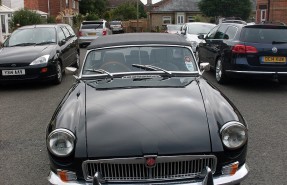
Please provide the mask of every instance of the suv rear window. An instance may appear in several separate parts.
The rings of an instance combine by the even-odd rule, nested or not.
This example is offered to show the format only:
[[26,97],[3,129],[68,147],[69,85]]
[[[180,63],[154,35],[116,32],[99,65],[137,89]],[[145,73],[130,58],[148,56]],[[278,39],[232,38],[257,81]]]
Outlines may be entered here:
[[83,23],[81,29],[94,29],[103,28],[103,23]]
[[121,22],[119,21],[113,21],[109,23],[111,24],[109,25],[121,25]]
[[267,27],[244,27],[241,34],[241,40],[244,42],[265,43],[280,42],[287,42],[287,27],[281,27],[277,26],[269,27],[271,26]]

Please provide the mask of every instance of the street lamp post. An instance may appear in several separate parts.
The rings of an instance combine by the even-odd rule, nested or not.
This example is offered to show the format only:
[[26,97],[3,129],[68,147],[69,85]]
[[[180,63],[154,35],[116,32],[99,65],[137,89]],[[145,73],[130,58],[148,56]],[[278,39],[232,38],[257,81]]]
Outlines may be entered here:
[[139,30],[139,0],[137,0],[137,25],[136,32],[140,31]]
[[2,29],[2,21],[0,17],[0,44],[4,43],[3,42],[3,38]]

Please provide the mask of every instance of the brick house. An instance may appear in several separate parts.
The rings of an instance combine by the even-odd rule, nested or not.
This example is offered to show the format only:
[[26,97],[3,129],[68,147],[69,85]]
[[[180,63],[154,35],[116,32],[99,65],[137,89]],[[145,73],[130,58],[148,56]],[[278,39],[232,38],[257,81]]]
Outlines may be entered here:
[[40,12],[47,13],[48,15],[56,17],[61,12],[66,9],[70,9],[74,11],[72,12],[79,13],[79,1],[81,0],[2,0],[3,5],[7,6],[12,9],[17,10],[22,8],[26,8],[31,10],[35,10]]
[[270,22],[282,22],[286,24],[287,24],[287,0],[257,0],[256,9],[256,22],[258,23],[267,21]]
[[157,27],[161,27],[162,25],[171,24],[183,24],[187,22],[193,22],[194,20],[194,16],[200,14],[202,14],[198,8],[198,4],[201,0],[163,0],[157,3],[153,4],[152,5],[152,0],[148,0],[147,3],[146,7],[148,14],[149,26],[151,30],[153,30]]

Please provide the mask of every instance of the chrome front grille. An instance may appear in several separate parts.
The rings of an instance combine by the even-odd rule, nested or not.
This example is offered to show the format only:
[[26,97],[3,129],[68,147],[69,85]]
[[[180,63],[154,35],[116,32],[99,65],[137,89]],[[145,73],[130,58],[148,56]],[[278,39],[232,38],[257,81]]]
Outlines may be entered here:
[[144,157],[136,158],[121,158],[117,159],[95,160],[90,160],[83,162],[83,165],[82,165],[84,176],[87,181],[91,181],[93,177],[96,172],[100,172],[103,177],[104,181],[115,182],[134,182],[155,181],[159,181],[181,179],[194,178],[200,175],[207,165],[211,169],[214,174],[216,168],[217,160],[215,156],[211,155],[191,155],[189,156],[158,156],[156,159],[156,164],[153,168],[146,167],[146,161]]

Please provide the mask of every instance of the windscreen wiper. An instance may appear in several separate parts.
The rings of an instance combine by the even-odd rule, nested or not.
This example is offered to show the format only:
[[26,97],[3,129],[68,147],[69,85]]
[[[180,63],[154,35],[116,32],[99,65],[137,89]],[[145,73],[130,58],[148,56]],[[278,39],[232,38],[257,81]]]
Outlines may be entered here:
[[42,42],[35,44],[38,45],[42,45],[47,44],[56,43],[52,41],[44,41],[46,42]]
[[86,69],[83,71],[97,72],[95,73],[107,74],[113,81],[113,75],[107,71],[102,69],[96,69],[98,70],[94,69]]
[[134,64],[132,64],[133,67],[142,68],[140,69],[145,69],[146,70],[147,69],[155,71],[161,71],[169,75],[172,75],[172,73],[166,70],[155,66],[149,65]]
[[35,45],[37,43],[20,43],[18,44],[12,45],[9,47],[20,46],[26,46]]
[[272,44],[286,44],[287,42],[277,41],[272,41]]

